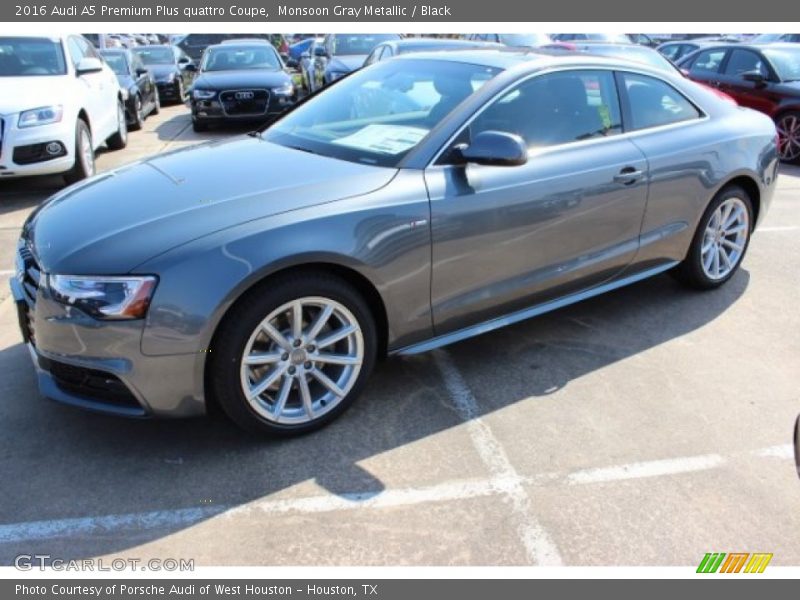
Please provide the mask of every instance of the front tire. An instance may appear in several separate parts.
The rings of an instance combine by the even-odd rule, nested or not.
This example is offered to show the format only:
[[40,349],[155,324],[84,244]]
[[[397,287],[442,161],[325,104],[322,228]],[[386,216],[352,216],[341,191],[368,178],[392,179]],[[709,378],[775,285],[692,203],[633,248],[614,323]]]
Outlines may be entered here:
[[752,200],[747,192],[739,186],[728,186],[719,192],[710,203],[699,223],[686,258],[675,270],[677,278],[690,287],[702,290],[714,289],[726,283],[737,271],[748,247],[753,227],[753,217]]
[[373,317],[361,294],[342,280],[319,271],[278,277],[248,293],[228,314],[211,349],[210,382],[214,396],[225,413],[239,426],[253,432],[285,436],[306,433],[323,426],[339,416],[351,405],[362,389],[374,365],[377,347],[377,336]]

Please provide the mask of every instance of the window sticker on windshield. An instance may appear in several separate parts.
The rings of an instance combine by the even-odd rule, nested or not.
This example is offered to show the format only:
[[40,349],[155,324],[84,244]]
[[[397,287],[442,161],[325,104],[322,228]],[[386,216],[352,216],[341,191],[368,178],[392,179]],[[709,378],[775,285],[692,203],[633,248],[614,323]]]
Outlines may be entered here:
[[407,126],[378,124],[371,124],[352,134],[334,141],[332,143],[352,148],[386,154],[399,154],[413,147],[428,134],[428,130],[423,128]]

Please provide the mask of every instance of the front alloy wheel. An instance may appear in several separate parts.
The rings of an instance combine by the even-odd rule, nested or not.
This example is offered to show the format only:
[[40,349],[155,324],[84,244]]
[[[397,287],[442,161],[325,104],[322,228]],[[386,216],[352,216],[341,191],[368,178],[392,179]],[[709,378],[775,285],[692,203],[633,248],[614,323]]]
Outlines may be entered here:
[[358,321],[344,305],[329,298],[317,297],[303,297],[284,304],[275,310],[257,326],[247,343],[242,357],[240,372],[242,390],[252,409],[267,421],[288,424],[307,424],[331,411],[345,398],[357,379],[364,359],[364,341]]
[[330,422],[350,406],[362,389],[375,361],[377,338],[373,315],[361,294],[344,280],[323,272],[304,271],[270,278],[249,292],[230,309],[212,343],[207,371],[210,394],[229,417],[242,427],[251,431],[281,435],[305,433]]

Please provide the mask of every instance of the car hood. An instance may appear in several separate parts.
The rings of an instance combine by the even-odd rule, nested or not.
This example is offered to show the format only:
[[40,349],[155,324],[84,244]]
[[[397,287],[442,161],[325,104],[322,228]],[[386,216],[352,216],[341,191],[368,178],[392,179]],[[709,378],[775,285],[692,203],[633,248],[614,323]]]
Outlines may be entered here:
[[179,72],[177,66],[170,64],[155,64],[153,65],[147,65],[146,68],[152,73],[153,77],[157,80],[161,80],[166,79],[172,74],[176,74]]
[[68,80],[73,78],[66,76],[34,76],[12,77],[0,77],[0,88],[3,92],[0,96],[0,113],[5,115],[43,106],[43,98],[52,98],[54,103],[58,103],[58,98],[54,97],[53,90],[63,89]]
[[291,81],[290,77],[284,72],[280,70],[255,69],[251,70],[216,71],[204,72],[195,80],[193,87],[200,89],[234,89],[246,87],[257,88],[261,87],[268,88],[281,86]]
[[256,137],[242,137],[233,140],[211,143],[158,156],[97,176],[55,195],[33,214],[22,230],[44,272],[67,274],[125,274],[147,260],[184,243],[236,225],[293,210],[364,194],[387,185],[397,170],[348,162],[283,147]]
[[330,71],[345,72],[349,72],[361,67],[366,59],[368,55],[342,55],[332,57],[326,66],[326,70]]

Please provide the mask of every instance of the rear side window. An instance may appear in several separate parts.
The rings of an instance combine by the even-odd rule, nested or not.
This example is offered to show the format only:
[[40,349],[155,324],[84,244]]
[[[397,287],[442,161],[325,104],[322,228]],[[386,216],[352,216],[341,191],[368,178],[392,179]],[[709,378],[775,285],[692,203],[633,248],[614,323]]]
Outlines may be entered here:
[[732,51],[724,70],[725,74],[733,76],[739,76],[746,72],[758,72],[765,77],[769,75],[767,67],[761,57],[756,53],[748,50],[736,49]]
[[724,49],[710,49],[699,53],[692,62],[690,69],[690,74],[703,74],[718,73],[721,64],[726,52]]
[[470,139],[482,131],[496,130],[519,134],[524,139],[529,147],[543,147],[621,134],[621,122],[618,97],[612,71],[575,70],[542,75],[526,81],[503,95],[475,119],[469,129]]
[[666,46],[660,49],[660,53],[667,58],[674,61],[679,57],[682,46],[678,44],[671,44],[673,45]]
[[627,125],[629,130],[639,130],[682,122],[700,118],[702,114],[694,105],[672,86],[657,78],[631,73],[622,73],[630,114],[630,121]]

